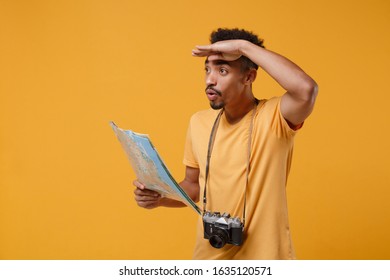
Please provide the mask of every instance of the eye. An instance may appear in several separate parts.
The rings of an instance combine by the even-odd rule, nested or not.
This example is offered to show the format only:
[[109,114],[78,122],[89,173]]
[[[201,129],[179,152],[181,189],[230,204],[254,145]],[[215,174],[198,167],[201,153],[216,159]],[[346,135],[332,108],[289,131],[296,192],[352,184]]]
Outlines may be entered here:
[[221,68],[219,71],[221,75],[227,75],[228,73],[227,69],[225,68]]
[[205,70],[206,74],[210,73],[210,68],[209,67],[205,67]]

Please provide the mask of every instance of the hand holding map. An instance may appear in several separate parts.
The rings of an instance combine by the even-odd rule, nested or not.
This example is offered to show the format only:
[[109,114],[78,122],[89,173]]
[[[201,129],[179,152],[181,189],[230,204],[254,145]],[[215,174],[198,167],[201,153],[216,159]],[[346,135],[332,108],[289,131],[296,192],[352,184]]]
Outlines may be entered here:
[[125,130],[116,126],[114,122],[109,122],[123,148],[128,158],[139,181],[147,188],[155,191],[159,193],[164,197],[180,201],[184,203],[200,214],[202,213],[199,208],[174,179],[154,147],[149,138],[148,135],[136,133],[130,130]]

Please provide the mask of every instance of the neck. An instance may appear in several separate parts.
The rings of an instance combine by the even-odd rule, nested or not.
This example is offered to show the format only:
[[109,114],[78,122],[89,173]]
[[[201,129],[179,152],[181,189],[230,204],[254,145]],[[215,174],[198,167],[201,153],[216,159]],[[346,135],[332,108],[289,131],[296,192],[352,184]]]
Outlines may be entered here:
[[246,98],[242,100],[240,100],[240,103],[235,106],[225,106],[224,111],[227,120],[230,124],[234,124],[238,122],[249,112],[253,109],[256,104],[256,100],[252,94],[249,98]]

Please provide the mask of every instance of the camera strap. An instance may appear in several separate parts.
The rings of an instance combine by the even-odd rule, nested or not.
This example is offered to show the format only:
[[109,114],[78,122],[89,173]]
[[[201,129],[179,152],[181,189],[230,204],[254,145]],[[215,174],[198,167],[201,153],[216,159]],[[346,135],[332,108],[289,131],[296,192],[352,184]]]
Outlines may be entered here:
[[[209,175],[210,161],[213,148],[220,120],[223,113],[225,109],[222,109],[217,116],[212,128],[209,140],[206,164],[205,177],[204,193],[203,200],[203,214],[207,213],[206,212],[206,206],[207,200],[206,196],[207,192],[206,187],[207,189],[207,183]],[[259,100],[255,98],[255,103],[252,112],[251,120],[250,125],[248,130],[249,132],[248,142],[247,149],[247,159],[246,176],[245,187],[244,198],[243,217],[242,221],[244,227],[245,225],[245,219],[246,199],[246,195],[249,182],[250,163],[251,149],[252,131],[253,133],[254,119],[255,115],[257,106],[259,104]]]

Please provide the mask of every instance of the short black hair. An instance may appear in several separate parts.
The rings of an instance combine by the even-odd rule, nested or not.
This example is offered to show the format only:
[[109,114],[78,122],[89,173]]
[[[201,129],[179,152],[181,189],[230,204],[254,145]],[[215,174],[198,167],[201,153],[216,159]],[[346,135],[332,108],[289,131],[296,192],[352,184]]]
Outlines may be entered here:
[[[250,31],[242,29],[235,28],[231,29],[223,28],[219,28],[212,32],[210,36],[210,41],[212,44],[219,41],[238,39],[245,40],[263,48],[266,48],[263,44],[264,40],[259,38],[257,35]],[[240,58],[242,61],[243,70],[248,70],[252,68],[258,69],[258,65],[253,62],[248,58],[243,56]]]

